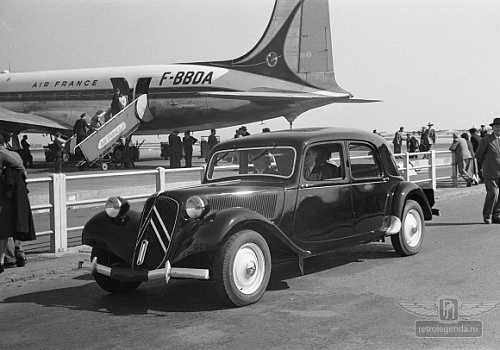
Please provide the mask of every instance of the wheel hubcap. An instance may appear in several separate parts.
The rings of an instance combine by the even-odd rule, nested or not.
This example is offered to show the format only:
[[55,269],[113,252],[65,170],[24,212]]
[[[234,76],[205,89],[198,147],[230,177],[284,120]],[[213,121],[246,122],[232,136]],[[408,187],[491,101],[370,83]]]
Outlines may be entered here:
[[419,214],[414,210],[410,210],[407,214],[404,225],[405,238],[408,245],[414,247],[418,245],[421,237],[421,222]]
[[241,247],[236,254],[233,267],[233,279],[236,286],[239,291],[245,294],[251,294],[258,290],[262,283],[265,272],[265,260],[264,255],[259,246],[253,243],[247,243]]
[[255,262],[252,261],[247,264],[246,272],[249,277],[254,275],[256,271],[256,269]]

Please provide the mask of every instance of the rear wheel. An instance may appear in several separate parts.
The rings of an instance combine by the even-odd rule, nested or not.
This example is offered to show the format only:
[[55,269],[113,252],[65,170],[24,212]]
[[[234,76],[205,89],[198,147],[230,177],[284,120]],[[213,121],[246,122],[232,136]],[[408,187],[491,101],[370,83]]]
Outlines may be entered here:
[[251,230],[242,230],[231,236],[223,246],[216,254],[214,262],[214,279],[219,296],[226,302],[235,306],[245,306],[256,302],[261,298],[265,291],[269,281],[271,270],[271,256],[269,248],[264,238],[256,232]]
[[391,236],[391,242],[396,252],[402,256],[407,256],[417,254],[421,247],[424,236],[425,226],[423,212],[419,204],[413,200],[408,200],[405,205],[402,218],[402,227],[399,233]]
[[[106,291],[112,293],[121,293],[130,291],[135,289],[139,287],[142,282],[123,282],[95,272],[93,276],[99,286]],[[115,255],[101,249],[94,247],[91,254],[91,261],[93,261],[94,257],[97,257],[97,262],[102,265],[110,267],[114,264],[123,262],[123,260]]]

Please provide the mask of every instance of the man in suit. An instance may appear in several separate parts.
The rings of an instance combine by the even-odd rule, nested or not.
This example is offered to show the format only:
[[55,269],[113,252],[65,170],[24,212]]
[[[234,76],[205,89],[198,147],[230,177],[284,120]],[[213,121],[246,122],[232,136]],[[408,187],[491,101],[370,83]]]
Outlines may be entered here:
[[171,154],[170,155],[170,168],[180,168],[181,166],[182,150],[183,147],[181,138],[178,136],[179,132],[178,130],[174,130],[172,134],[170,134],[168,139],[169,139],[170,150]]
[[453,135],[453,142],[449,150],[455,153],[455,163],[460,174],[467,184],[467,187],[471,187],[473,182],[472,175],[470,171],[473,159],[472,155],[468,147],[466,139],[462,138],[462,137],[455,133]]
[[399,132],[398,130],[395,134],[392,142],[394,146],[394,154],[399,154],[402,152],[402,148],[403,138],[404,127],[400,127]]
[[187,130],[184,135],[182,144],[183,142],[185,161],[185,167],[188,168],[192,166],[192,162],[193,146],[198,140],[191,135],[191,131]]
[[78,144],[84,140],[87,136],[87,130],[89,126],[86,119],[86,114],[84,113],[80,115],[80,119],[76,121],[76,122],[73,128],[73,133],[76,135],[77,139],[77,144]]
[[486,196],[483,208],[483,219],[486,224],[496,223],[500,223],[500,204],[499,200],[500,172],[500,118],[494,118],[493,122],[490,125],[494,131],[490,134],[485,136],[481,141],[475,155],[482,165],[483,176],[486,190]]
[[432,127],[434,124],[430,122],[428,124],[428,128],[424,130],[422,136],[421,143],[425,148],[424,152],[425,151],[429,151],[431,148],[436,142],[436,133],[434,129]]

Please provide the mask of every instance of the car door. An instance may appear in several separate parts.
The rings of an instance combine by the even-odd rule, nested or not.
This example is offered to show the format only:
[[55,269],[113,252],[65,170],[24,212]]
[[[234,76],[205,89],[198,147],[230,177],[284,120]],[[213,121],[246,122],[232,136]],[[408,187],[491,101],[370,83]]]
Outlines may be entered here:
[[[313,144],[305,149],[302,162],[300,167],[301,172],[294,219],[294,239],[302,247],[316,253],[330,250],[336,246],[339,240],[352,235],[352,216],[350,186],[346,172],[346,167],[344,158],[344,147],[342,142],[328,142],[330,143]],[[310,177],[306,178],[306,165],[308,154],[313,150],[318,151],[319,156],[327,159],[321,159],[329,169],[324,171],[321,176]],[[315,161],[320,162],[317,155]]]
[[385,203],[389,186],[388,177],[384,174],[382,163],[377,149],[372,145],[368,143],[360,141],[352,142],[348,142],[348,160],[351,182],[351,190],[354,226],[354,234],[357,235],[367,233],[374,230],[382,225],[384,215]]

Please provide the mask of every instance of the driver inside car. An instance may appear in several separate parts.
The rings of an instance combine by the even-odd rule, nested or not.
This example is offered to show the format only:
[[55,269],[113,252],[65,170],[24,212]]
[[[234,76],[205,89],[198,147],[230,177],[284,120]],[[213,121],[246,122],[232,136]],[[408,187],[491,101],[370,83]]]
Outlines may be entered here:
[[271,156],[267,150],[258,153],[251,157],[251,161],[254,166],[255,172],[254,170],[254,174],[267,174],[278,175],[277,171],[271,168]]

